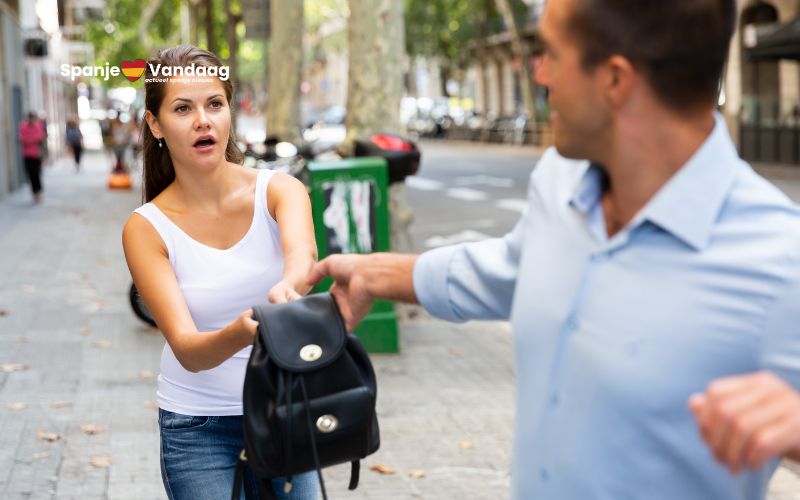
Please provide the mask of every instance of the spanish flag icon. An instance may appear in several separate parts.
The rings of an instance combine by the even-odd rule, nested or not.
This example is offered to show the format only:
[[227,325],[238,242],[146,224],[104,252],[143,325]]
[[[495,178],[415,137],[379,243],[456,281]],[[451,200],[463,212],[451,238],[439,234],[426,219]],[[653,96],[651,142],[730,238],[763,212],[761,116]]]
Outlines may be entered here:
[[138,80],[141,77],[145,70],[146,65],[146,61],[142,59],[131,61],[123,61],[121,64],[123,74],[129,81],[134,82]]

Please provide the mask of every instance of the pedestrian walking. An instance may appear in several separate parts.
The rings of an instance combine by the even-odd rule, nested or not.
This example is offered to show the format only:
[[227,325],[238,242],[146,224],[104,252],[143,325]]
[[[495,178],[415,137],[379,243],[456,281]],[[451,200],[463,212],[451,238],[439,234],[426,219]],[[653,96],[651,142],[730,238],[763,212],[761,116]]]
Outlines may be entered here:
[[114,144],[112,132],[112,127],[111,123],[113,119],[117,117],[117,112],[110,108],[107,112],[106,117],[100,120],[100,126],[103,145],[103,149],[105,156],[112,164],[112,168],[114,167],[115,159],[114,148]]
[[[176,77],[165,83],[148,72],[145,76],[145,122],[143,129],[143,171],[145,204],[134,211],[123,230],[123,245],[127,262],[139,292],[166,339],[158,380],[158,395],[162,477],[168,497],[174,500],[217,500],[231,496],[235,467],[244,445],[242,421],[242,393],[245,369],[257,329],[250,307],[267,300],[278,303],[293,300],[308,292],[307,275],[317,258],[309,198],[303,184],[287,174],[244,168],[232,127],[230,101],[233,91],[231,82],[213,77],[207,81]],[[147,67],[221,67],[221,61],[209,51],[185,45],[158,51]],[[290,491],[284,478],[271,481],[276,494],[280,499],[315,500],[319,486],[314,472],[293,476]],[[244,477],[244,499],[259,499],[258,482],[248,467]]]
[[125,154],[131,143],[131,129],[129,125],[122,122],[119,116],[115,116],[110,122],[111,136],[115,160],[115,164],[112,171],[116,173],[127,173],[127,168],[125,161]]
[[548,0],[538,31],[545,50],[536,72],[537,83],[547,88],[556,147],[546,152],[531,175],[527,210],[512,231],[503,237],[435,249],[422,254],[333,255],[320,262],[312,273],[312,283],[329,274],[336,280],[331,289],[352,331],[377,297],[421,304],[430,314],[447,320],[510,319],[514,335],[517,391],[511,498],[516,499],[764,500],[769,479],[782,457],[800,458],[800,337],[797,333],[797,305],[800,301],[800,209],[740,159],[721,116],[714,111],[722,71],[736,22],[736,0],[639,0],[635,2]]
[[74,119],[69,119],[66,124],[66,133],[65,133],[67,145],[72,152],[75,163],[76,172],[80,170],[80,165],[83,149],[83,138],[78,122]]
[[19,125],[18,138],[22,146],[22,150],[25,169],[27,175],[30,183],[33,195],[34,203],[41,203],[42,199],[41,166],[42,168],[42,145],[46,137],[42,122],[38,120],[35,113],[29,112],[26,120]]

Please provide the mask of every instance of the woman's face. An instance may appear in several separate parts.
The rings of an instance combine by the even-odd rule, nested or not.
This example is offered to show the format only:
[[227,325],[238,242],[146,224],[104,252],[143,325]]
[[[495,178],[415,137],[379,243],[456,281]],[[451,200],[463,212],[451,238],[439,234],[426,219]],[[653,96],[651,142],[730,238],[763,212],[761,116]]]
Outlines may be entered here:
[[147,121],[156,139],[162,137],[175,165],[184,165],[190,168],[211,168],[225,163],[225,153],[229,137],[231,124],[231,113],[223,85],[218,78],[207,78],[202,82],[191,82],[192,78],[172,78],[166,85],[165,96],[160,106],[157,119],[148,112]]

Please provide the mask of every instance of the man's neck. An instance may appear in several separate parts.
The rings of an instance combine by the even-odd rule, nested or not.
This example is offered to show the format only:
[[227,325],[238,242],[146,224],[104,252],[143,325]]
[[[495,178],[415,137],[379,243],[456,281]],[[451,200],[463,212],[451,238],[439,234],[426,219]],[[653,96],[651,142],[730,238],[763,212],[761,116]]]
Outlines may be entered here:
[[634,217],[678,170],[683,167],[709,137],[716,123],[711,112],[699,113],[693,116],[678,116],[664,111],[644,117],[640,120],[621,120],[616,125],[615,134],[600,163],[605,167],[609,182],[603,196],[603,208],[609,237],[614,234],[630,222]]

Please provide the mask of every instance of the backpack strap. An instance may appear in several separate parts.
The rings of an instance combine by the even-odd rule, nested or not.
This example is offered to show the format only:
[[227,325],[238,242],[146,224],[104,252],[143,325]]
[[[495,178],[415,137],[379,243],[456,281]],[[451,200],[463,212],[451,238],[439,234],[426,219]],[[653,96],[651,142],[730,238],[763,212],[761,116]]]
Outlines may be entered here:
[[231,500],[240,500],[244,474],[246,463],[246,458],[245,451],[243,448],[237,461],[234,478]]
[[321,472],[321,468],[317,448],[315,435],[311,417],[310,407],[303,375],[301,373],[298,377],[300,381],[300,385],[304,401],[305,410],[313,456],[316,468],[322,494],[324,500],[328,500],[324,484],[324,480]]
[[351,462],[351,473],[350,482],[348,488],[350,490],[355,490],[358,486],[360,474],[360,460],[356,460]]

